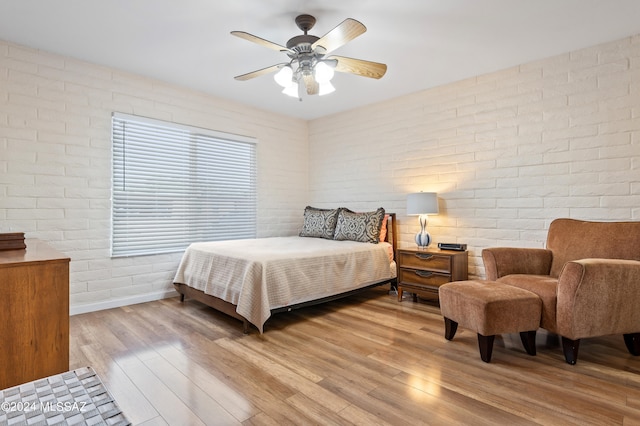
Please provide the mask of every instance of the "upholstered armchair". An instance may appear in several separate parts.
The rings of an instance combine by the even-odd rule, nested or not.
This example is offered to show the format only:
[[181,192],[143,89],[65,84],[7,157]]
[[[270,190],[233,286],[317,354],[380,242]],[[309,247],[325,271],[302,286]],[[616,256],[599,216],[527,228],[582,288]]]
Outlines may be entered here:
[[640,355],[640,222],[593,222],[570,219],[556,219],[550,224],[545,249],[521,248],[489,248],[482,251],[487,280],[492,280],[528,290],[538,295],[542,301],[541,327],[560,336],[566,361],[570,364],[576,364],[580,339],[607,335],[622,334],[627,348],[632,355]]

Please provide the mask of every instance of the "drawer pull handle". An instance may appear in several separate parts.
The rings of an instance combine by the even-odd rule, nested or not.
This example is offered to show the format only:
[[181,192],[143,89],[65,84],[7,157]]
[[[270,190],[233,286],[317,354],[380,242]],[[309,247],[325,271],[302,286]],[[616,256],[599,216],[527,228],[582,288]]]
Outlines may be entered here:
[[415,270],[415,274],[423,278],[426,278],[430,277],[435,274],[433,272],[429,272],[423,271]]
[[420,259],[425,260],[432,258],[434,256],[433,254],[419,253],[415,253],[415,256]]

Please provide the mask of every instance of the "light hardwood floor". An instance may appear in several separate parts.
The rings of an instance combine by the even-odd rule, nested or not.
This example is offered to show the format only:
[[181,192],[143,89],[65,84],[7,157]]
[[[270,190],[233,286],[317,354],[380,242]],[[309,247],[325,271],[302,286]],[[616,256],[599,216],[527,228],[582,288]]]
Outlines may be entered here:
[[538,356],[529,356],[523,351],[517,334],[497,337],[490,365],[480,361],[475,334],[460,327],[453,342],[444,340],[444,324],[437,306],[405,299],[401,304],[382,287],[359,296],[275,316],[267,322],[264,334],[243,335],[241,323],[191,300],[183,304],[176,298],[71,317],[71,368],[93,366],[132,423],[153,425],[226,424],[262,425],[305,424],[416,425],[420,424],[511,425],[629,425],[640,424],[640,358],[629,355],[621,335],[583,340],[576,366],[565,364],[557,340],[539,332]]

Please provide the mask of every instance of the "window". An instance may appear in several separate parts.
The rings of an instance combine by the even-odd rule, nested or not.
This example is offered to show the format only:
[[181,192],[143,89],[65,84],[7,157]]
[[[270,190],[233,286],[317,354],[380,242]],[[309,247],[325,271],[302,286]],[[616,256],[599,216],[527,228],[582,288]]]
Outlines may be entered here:
[[112,198],[112,257],[173,252],[184,250],[191,242],[252,238],[256,236],[256,143],[255,139],[118,113],[114,113],[112,120],[113,167]]

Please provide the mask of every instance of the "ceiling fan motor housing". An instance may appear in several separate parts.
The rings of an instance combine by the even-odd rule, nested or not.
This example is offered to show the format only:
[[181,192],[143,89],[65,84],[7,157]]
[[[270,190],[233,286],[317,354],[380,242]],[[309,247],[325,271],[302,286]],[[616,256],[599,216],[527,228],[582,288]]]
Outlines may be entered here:
[[[313,53],[312,45],[321,38],[307,33],[315,24],[316,18],[310,15],[304,14],[296,17],[295,21],[298,28],[305,33],[302,35],[295,36],[288,40],[286,47],[294,51],[299,54]],[[294,58],[297,55],[289,54],[290,57]]]
[[286,47],[298,53],[308,53],[312,52],[312,44],[316,42],[320,38],[312,35],[300,35],[292,38],[287,42]]

